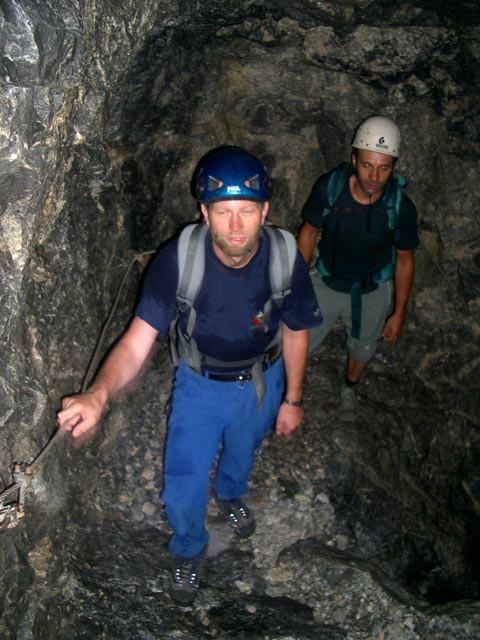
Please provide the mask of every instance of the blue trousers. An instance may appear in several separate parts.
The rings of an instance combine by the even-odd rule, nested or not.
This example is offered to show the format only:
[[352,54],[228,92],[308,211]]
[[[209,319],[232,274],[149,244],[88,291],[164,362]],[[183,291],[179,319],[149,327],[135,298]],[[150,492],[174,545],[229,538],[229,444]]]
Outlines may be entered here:
[[214,492],[223,497],[236,498],[248,491],[248,478],[254,463],[255,451],[262,442],[275,421],[284,390],[284,376],[283,359],[281,358],[264,372],[267,392],[259,410],[253,382],[231,382],[215,381],[197,374],[181,361],[176,373],[171,411],[169,418],[164,465],[164,486],[162,495],[165,511],[173,531],[168,547],[171,552],[186,557],[193,557],[202,551],[208,542],[208,535],[205,525],[206,509],[209,497],[210,472],[220,447],[220,453],[213,483]]

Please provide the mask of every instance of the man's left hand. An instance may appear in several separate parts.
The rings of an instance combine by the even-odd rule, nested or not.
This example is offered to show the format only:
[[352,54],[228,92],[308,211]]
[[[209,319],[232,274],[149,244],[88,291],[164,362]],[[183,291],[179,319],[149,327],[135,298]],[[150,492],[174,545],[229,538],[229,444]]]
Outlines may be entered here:
[[382,335],[385,342],[393,342],[397,340],[401,332],[403,326],[404,320],[404,316],[399,314],[392,314],[386,322]]
[[276,435],[286,435],[291,433],[300,426],[304,416],[303,408],[299,407],[295,407],[282,402],[280,406],[276,422]]

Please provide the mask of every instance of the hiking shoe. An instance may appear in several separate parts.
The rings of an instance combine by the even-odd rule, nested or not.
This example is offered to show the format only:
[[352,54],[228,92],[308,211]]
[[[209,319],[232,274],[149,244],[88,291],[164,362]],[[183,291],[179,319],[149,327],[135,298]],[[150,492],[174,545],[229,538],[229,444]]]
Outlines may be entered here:
[[255,530],[255,521],[252,513],[240,498],[232,499],[223,499],[215,495],[216,504],[219,510],[228,521],[230,525],[238,536],[242,538],[246,538],[253,534]]
[[179,556],[175,556],[170,574],[170,595],[172,600],[177,604],[187,606],[193,604],[199,587],[200,577],[201,562],[198,555],[192,558],[188,558]]
[[339,415],[340,419],[348,422],[353,421],[357,418],[359,411],[359,403],[356,397],[354,388],[349,386],[344,385],[341,390],[339,408]]

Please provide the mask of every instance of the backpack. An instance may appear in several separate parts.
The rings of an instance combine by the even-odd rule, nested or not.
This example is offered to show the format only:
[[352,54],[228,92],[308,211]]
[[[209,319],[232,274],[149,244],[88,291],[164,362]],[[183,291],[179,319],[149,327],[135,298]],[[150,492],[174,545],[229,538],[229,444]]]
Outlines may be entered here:
[[[388,182],[385,195],[385,204],[387,209],[388,223],[389,228],[395,231],[394,239],[398,239],[398,222],[400,211],[403,189],[407,183],[406,179],[395,171]],[[345,162],[338,166],[330,175],[327,187],[327,204],[324,209],[321,217],[323,218],[331,212],[346,182],[349,178],[352,172],[352,168],[350,163]],[[396,257],[395,247],[392,247],[392,256],[390,262],[382,268],[380,272],[372,277],[374,281],[386,281],[393,277],[395,265]],[[330,275],[321,258],[318,264],[318,269],[322,275]]]
[[[267,362],[272,349],[279,347],[281,334],[280,328],[262,356],[252,359],[226,363],[200,353],[193,337],[193,333],[196,320],[195,301],[203,282],[205,267],[205,244],[208,228],[204,223],[190,224],[183,229],[179,237],[177,253],[179,274],[176,298],[177,302],[177,314],[170,326],[170,350],[172,361],[176,367],[181,358],[194,370],[201,373],[202,365],[219,367],[223,366],[235,370],[249,367]],[[291,293],[291,280],[297,252],[296,240],[291,233],[267,223],[263,228],[269,234],[270,244],[270,261],[269,272],[271,295],[264,306],[265,332],[268,332],[268,320],[273,304],[280,307],[285,297]],[[180,331],[178,327],[179,316],[188,311],[189,313],[185,332]]]

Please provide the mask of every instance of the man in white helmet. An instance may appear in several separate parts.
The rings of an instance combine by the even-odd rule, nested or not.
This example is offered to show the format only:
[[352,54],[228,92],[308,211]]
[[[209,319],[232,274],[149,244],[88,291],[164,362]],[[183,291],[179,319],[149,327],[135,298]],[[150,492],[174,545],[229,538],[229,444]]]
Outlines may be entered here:
[[303,221],[298,238],[298,246],[307,263],[311,262],[320,232],[321,238],[318,244],[319,258],[310,273],[324,321],[322,325],[309,331],[310,352],[319,346],[339,318],[344,322],[347,336],[348,364],[340,396],[340,413],[343,420],[354,420],[358,412],[358,403],[355,393],[355,388],[367,365],[374,355],[380,338],[390,343],[396,341],[402,329],[414,275],[414,250],[418,245],[416,206],[403,192],[406,181],[393,170],[399,156],[401,138],[398,126],[391,119],[381,116],[372,116],[363,121],[356,131],[352,145],[351,163],[345,163],[323,176],[316,182],[303,210]]

